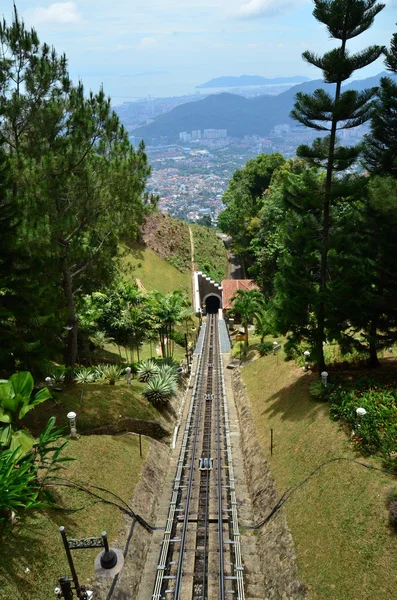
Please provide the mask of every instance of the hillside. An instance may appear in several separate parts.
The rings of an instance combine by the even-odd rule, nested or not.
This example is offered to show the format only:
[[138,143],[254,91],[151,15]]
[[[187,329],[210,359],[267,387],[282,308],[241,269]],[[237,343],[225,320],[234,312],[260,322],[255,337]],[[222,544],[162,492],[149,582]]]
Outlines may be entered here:
[[[299,578],[307,587],[311,600],[355,600],[361,598],[368,600],[392,598],[395,590],[397,560],[395,550],[396,543],[388,522],[387,499],[395,487],[393,478],[381,472],[362,468],[353,463],[344,461],[328,464],[294,493],[285,505],[289,526],[295,542]],[[254,361],[243,368],[241,374],[246,387],[258,436],[280,495],[301,481],[323,462],[336,457],[354,459],[358,457],[343,429],[329,418],[329,404],[312,400],[309,394],[309,386],[314,377],[284,361],[281,353],[275,356],[270,355]],[[272,456],[269,450],[271,428],[274,435],[274,447]],[[373,458],[364,461],[380,466]]]
[[122,271],[124,278],[128,281],[136,281],[138,278],[147,290],[155,290],[166,293],[179,289],[191,294],[191,244],[189,226],[192,231],[195,250],[195,262],[198,268],[219,282],[228,276],[228,257],[223,243],[217,238],[215,230],[195,224],[189,225],[185,222],[157,212],[152,212],[147,218],[141,232],[141,238],[139,242],[125,242],[121,249],[122,257]]
[[195,224],[191,226],[194,243],[194,259],[197,269],[201,271],[219,283],[224,279],[229,278],[229,265],[227,253],[224,244],[216,235],[215,230]]
[[[299,84],[276,96],[264,95],[252,98],[246,98],[235,94],[225,93],[215,94],[197,102],[192,102],[178,106],[169,112],[159,116],[151,123],[134,131],[134,135],[146,139],[163,136],[168,136],[169,140],[177,140],[179,132],[210,128],[227,129],[229,135],[235,137],[241,137],[254,134],[267,135],[276,125],[285,123],[296,124],[289,116],[294,104],[295,97],[298,92],[311,93],[317,88],[333,91],[334,85],[326,84],[320,79]],[[391,74],[382,73],[376,76],[362,80],[353,81],[345,86],[344,90],[352,89],[359,90],[379,85],[380,77]]]

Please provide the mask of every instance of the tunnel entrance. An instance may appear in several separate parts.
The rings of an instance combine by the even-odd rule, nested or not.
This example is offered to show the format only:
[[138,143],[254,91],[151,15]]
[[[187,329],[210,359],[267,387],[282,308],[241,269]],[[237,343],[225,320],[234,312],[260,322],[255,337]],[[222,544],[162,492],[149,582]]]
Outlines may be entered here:
[[206,313],[209,314],[214,314],[218,313],[221,304],[220,299],[218,296],[214,295],[209,295],[206,299],[205,301],[206,305]]

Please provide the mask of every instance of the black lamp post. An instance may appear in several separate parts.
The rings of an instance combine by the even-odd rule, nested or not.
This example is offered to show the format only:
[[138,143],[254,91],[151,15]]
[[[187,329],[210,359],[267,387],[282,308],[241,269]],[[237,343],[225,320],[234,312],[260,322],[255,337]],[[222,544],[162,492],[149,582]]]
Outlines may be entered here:
[[92,592],[86,589],[85,586],[80,585],[72,556],[71,550],[81,549],[104,548],[97,556],[94,563],[97,576],[105,577],[113,577],[120,572],[124,564],[124,556],[121,550],[109,547],[106,531],[102,532],[101,537],[94,537],[79,539],[68,539],[66,533],[65,528],[62,526],[59,528],[72,577],[72,581],[67,577],[60,578],[59,581],[60,588],[55,589],[56,596],[65,600],[74,600],[73,587],[79,600],[90,600],[92,597]]

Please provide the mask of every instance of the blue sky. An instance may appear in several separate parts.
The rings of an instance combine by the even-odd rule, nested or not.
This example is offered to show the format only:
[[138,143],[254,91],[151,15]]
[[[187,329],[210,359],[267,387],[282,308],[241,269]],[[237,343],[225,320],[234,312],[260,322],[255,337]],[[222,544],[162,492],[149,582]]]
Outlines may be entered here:
[[[17,6],[26,23],[36,28],[42,41],[54,45],[58,52],[65,52],[68,58],[70,73],[74,79],[81,78],[87,87],[95,90],[103,83],[106,92],[118,103],[131,98],[142,96],[178,95],[194,90],[194,86],[214,77],[225,75],[258,74],[267,77],[301,75],[317,78],[321,75],[318,70],[307,65],[301,59],[302,50],[308,49],[320,53],[332,47],[326,29],[312,17],[312,0],[189,0],[81,0],[51,3],[44,0],[17,0]],[[372,43],[389,44],[392,33],[397,31],[397,0],[387,0],[386,6],[370,30],[352,42],[349,47],[354,50]],[[0,0],[1,11],[8,21],[13,5],[10,0]],[[384,69],[379,61],[359,74],[368,77]]]

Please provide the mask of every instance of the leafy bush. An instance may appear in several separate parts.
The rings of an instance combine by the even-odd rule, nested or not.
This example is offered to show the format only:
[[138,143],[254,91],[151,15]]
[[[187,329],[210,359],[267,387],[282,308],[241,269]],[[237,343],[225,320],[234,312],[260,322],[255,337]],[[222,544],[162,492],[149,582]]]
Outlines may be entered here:
[[53,367],[52,371],[50,375],[52,381],[52,385],[62,385],[64,382],[66,374],[68,370],[66,367],[60,365],[58,366]]
[[263,342],[258,345],[258,349],[260,354],[260,356],[264,356],[272,352],[273,348],[273,346],[272,342]]
[[[354,432],[353,442],[357,449],[366,454],[381,452],[386,459],[397,450],[397,391],[390,386],[382,384],[373,380],[361,379],[353,384],[342,386],[334,386],[330,394],[331,410],[331,416],[336,419],[340,419],[346,422]],[[359,406],[366,410],[365,416],[358,418],[356,410]]]
[[169,373],[162,373],[156,375],[149,380],[143,393],[147,400],[153,404],[163,404],[170,400],[174,396],[176,395],[177,387],[175,376]]
[[91,383],[95,382],[97,378],[95,370],[91,368],[87,368],[83,367],[75,371],[75,379],[76,383]]
[[311,383],[310,388],[310,395],[313,399],[317,400],[321,400],[325,401],[329,399],[333,385],[329,384],[326,387],[321,380],[317,379]]
[[160,372],[160,368],[154,360],[150,359],[143,361],[138,365],[137,376],[139,381],[147,383],[154,376]]
[[173,331],[171,335],[171,339],[177,343],[179,345],[183,347],[185,347],[185,337],[182,333],[177,331]]
[[12,375],[9,380],[0,380],[0,447],[6,448],[10,447],[12,451],[19,449],[20,453],[24,454],[30,451],[34,443],[34,438],[29,432],[21,428],[20,421],[31,410],[52,396],[47,388],[43,388],[32,397],[34,382],[32,375],[28,372],[20,372]]
[[120,380],[122,374],[122,370],[119,365],[106,364],[102,365],[98,365],[95,369],[95,373],[98,380],[103,381],[107,381],[111,385],[115,385],[116,381]]

